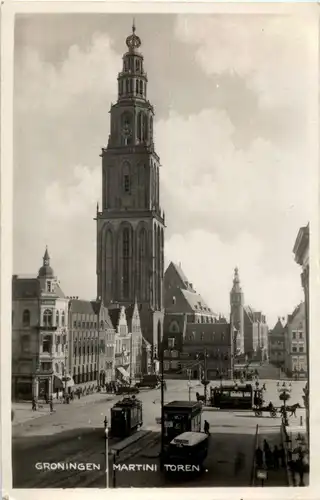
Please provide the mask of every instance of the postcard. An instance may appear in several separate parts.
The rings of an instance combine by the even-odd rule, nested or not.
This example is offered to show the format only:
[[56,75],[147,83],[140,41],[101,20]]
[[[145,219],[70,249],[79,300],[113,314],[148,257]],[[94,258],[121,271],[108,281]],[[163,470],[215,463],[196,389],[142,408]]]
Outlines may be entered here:
[[[211,498],[256,498],[257,492],[266,498],[306,497],[314,494],[316,457],[310,458],[316,434],[309,405],[310,378],[313,373],[309,331],[316,326],[313,298],[318,285],[314,257],[317,245],[318,166],[316,162],[317,28],[313,6],[251,6],[177,5],[174,11],[152,3],[124,8],[85,4],[36,5],[19,3],[3,8],[2,25],[11,41],[2,36],[3,76],[2,94],[7,114],[10,71],[12,78],[12,119],[2,118],[3,161],[7,150],[8,167],[2,161],[2,180],[10,173],[10,143],[4,139],[12,134],[12,175],[1,199],[12,190],[11,220],[12,248],[2,283],[8,315],[5,340],[2,335],[2,354],[8,359],[11,351],[11,367],[2,363],[2,400],[12,404],[2,428],[10,454],[5,467],[3,494],[10,498],[44,498],[63,495],[121,494],[160,494],[206,495]],[[12,470],[12,484],[6,470]]]

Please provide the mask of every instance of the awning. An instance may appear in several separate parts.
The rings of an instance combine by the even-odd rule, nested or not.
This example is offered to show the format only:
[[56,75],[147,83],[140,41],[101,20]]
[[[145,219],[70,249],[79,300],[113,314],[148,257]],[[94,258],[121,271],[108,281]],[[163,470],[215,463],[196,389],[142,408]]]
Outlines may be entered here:
[[120,366],[121,367],[116,367],[117,369],[121,374],[124,378],[130,378],[130,376],[128,372],[122,367]]
[[55,373],[54,376],[54,380],[53,384],[54,386],[54,390],[61,389],[69,388],[74,386],[74,381],[72,377],[68,375],[66,376],[62,376],[58,374]]

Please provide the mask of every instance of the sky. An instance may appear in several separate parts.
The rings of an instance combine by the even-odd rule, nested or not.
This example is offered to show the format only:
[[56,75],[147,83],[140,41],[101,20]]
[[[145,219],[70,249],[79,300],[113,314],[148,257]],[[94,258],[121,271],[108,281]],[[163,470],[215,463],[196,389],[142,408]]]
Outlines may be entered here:
[[[311,167],[308,154],[310,126],[308,94],[312,73],[314,42],[308,23],[301,18],[277,15],[182,15],[147,14],[134,16],[148,75],[148,97],[155,108],[155,147],[161,161],[161,203],[166,215],[165,261],[180,263],[189,280],[214,311],[227,315],[234,268],[238,266],[246,304],[265,313],[271,328],[279,316],[287,316],[303,298],[299,266],[294,262],[293,247],[299,228],[310,221],[312,190]],[[44,248],[48,245],[52,265],[66,294],[92,300],[96,295],[96,228],[94,220],[97,200],[101,200],[101,147],[106,146],[109,133],[109,108],[117,99],[117,74],[121,69],[126,37],[131,33],[132,16],[100,14],[30,14],[16,16],[15,36],[14,135],[14,273],[35,275],[41,265]]]

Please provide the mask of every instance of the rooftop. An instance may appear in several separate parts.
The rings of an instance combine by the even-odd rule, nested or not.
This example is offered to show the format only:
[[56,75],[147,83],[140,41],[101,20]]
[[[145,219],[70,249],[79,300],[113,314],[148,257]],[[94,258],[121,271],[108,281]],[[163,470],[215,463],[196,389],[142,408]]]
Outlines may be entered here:
[[196,401],[173,401],[164,405],[165,408],[171,408],[178,407],[191,408],[199,406],[199,403]]

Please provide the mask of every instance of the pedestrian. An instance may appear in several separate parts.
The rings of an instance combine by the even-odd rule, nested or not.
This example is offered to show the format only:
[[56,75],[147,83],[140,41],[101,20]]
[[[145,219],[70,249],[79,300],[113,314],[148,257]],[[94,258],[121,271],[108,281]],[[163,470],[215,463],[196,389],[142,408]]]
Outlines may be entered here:
[[262,390],[266,391],[266,385],[264,382],[262,389]]
[[209,433],[210,425],[209,423],[206,419],[204,422],[204,431],[209,437],[210,435],[210,431]]
[[274,465],[273,460],[273,454],[269,446],[265,451],[265,461],[267,469],[272,469]]
[[261,448],[259,446],[256,450],[255,454],[256,464],[258,468],[262,468],[263,464],[263,452]]
[[293,487],[294,486],[296,486],[296,464],[293,460],[289,460],[291,461],[288,461],[288,465],[292,480]]
[[80,390],[79,389],[77,394],[78,396],[79,401],[81,397],[81,395]]
[[37,407],[35,399],[33,397],[32,402],[32,411],[36,411],[37,409]]
[[281,467],[285,467],[285,451],[282,443],[280,446],[279,452],[279,456],[280,462]]
[[53,413],[54,409],[53,406],[53,402],[51,398],[49,403],[50,407],[50,413]]
[[275,469],[278,469],[279,467],[279,458],[280,458],[279,454],[279,450],[277,445],[274,446],[273,455],[273,464]]

